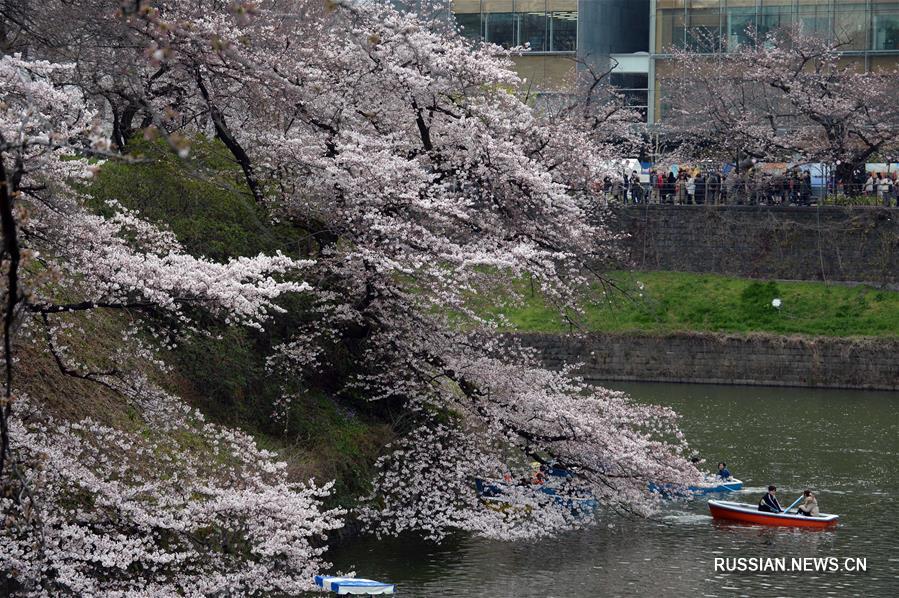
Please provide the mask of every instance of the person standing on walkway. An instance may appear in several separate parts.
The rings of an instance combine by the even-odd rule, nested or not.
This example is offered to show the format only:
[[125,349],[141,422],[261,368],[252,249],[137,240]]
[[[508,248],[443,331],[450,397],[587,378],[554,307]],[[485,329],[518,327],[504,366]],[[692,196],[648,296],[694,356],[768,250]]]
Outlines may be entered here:
[[721,202],[721,178],[718,172],[714,170],[712,170],[709,175],[708,180],[708,188],[709,202],[716,205]]
[[864,196],[872,196],[875,190],[875,177],[873,172],[869,174],[869,175],[865,183],[864,188]]
[[701,171],[695,176],[694,185],[695,190],[694,195],[694,200],[697,205],[703,205],[706,201],[707,182]]
[[685,170],[680,170],[677,177],[675,190],[676,196],[676,203],[682,205],[686,203],[687,191],[687,174]]
[[736,170],[732,170],[727,176],[725,180],[725,189],[728,203],[732,205],[741,205],[743,202],[743,183],[741,175]]
[[659,198],[658,175],[655,169],[651,169],[649,176],[649,182],[650,194],[648,202],[651,203],[659,203]]
[[891,203],[891,199],[893,194],[893,183],[892,178],[886,175],[883,175],[880,180],[879,193],[882,203],[885,207],[889,207]]
[[802,178],[800,184],[800,202],[805,205],[811,205],[812,187],[812,183],[810,171],[803,171]]
[[633,171],[630,178],[631,191],[634,203],[638,204],[643,202],[643,189],[639,174],[635,171]]

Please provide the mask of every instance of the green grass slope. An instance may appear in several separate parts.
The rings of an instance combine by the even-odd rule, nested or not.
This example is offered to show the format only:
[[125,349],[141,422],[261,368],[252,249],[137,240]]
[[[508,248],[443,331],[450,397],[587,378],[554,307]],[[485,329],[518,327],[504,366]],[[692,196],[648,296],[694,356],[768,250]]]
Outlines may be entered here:
[[[598,286],[582,303],[583,313],[571,315],[583,331],[664,333],[693,331],[706,332],[793,334],[845,337],[854,336],[899,337],[899,293],[862,286],[850,287],[811,282],[769,282],[720,276],[672,272],[612,272],[607,275],[620,290],[604,293]],[[553,306],[549,305],[524,282],[516,280],[515,284],[526,299],[522,305],[500,305],[501,292],[496,290],[474,297],[473,302],[483,313],[506,316],[510,325],[505,329],[526,332],[568,332],[573,329]],[[780,299],[780,308],[772,306],[774,299]]]

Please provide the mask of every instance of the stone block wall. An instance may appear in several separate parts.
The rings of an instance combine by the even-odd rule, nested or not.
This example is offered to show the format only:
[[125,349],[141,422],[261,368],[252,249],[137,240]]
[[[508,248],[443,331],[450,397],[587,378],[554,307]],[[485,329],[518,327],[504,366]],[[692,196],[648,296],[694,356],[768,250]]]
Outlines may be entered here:
[[889,287],[899,287],[899,208],[847,207],[827,206],[819,207],[706,206],[643,205],[614,209],[611,227],[627,234],[624,267],[641,269],[711,273],[758,278],[860,282]]
[[513,335],[524,345],[536,349],[547,367],[557,369],[564,363],[584,363],[579,374],[590,380],[624,380],[867,389],[899,390],[899,339],[851,339],[709,334],[628,335],[596,333],[567,335],[523,333]]

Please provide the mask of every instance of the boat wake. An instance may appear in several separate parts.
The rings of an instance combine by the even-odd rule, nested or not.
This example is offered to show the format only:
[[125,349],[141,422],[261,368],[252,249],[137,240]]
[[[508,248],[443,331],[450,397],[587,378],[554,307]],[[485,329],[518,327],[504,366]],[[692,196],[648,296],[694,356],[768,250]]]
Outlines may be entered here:
[[659,519],[667,523],[691,525],[700,524],[705,524],[713,518],[709,515],[684,512],[667,514]]

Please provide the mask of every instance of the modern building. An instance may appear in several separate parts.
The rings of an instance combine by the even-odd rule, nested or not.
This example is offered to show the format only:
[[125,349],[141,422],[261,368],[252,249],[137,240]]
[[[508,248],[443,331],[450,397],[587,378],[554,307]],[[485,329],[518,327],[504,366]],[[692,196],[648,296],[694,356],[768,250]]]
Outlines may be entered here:
[[845,42],[845,59],[859,62],[860,68],[873,69],[899,64],[899,0],[453,0],[453,12],[465,35],[508,47],[529,44],[530,51],[515,59],[520,73],[541,91],[564,91],[577,64],[588,62],[598,66],[615,65],[610,82],[624,90],[632,105],[644,107],[650,123],[663,118],[664,94],[659,88],[657,77],[665,72],[667,52],[673,47],[693,47],[709,53],[730,51],[746,41],[746,32],[751,27],[761,33],[800,22],[804,29]]

